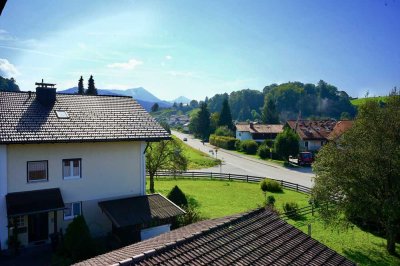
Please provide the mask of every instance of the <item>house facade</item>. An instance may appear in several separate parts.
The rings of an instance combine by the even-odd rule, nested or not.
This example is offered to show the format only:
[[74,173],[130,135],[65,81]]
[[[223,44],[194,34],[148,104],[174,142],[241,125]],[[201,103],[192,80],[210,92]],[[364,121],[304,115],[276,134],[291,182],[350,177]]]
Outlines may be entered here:
[[249,123],[238,123],[234,126],[236,126],[236,138],[242,141],[245,140],[254,140],[258,142],[262,142],[267,139],[269,139],[274,140],[279,133],[283,132],[283,125],[277,124],[256,124],[251,122]]
[[35,92],[0,92],[0,118],[1,122],[0,137],[0,247],[5,250],[10,235],[17,231],[20,242],[25,246],[49,241],[49,236],[65,230],[74,217],[83,215],[93,235],[100,236],[112,231],[114,227],[114,219],[104,214],[104,210],[99,207],[99,202],[143,196],[147,199],[145,187],[146,183],[145,154],[147,143],[169,138],[169,134],[135,101],[130,97],[108,96],[89,96],[57,94],[53,85],[41,82]]
[[295,132],[296,132],[300,139],[299,143],[299,147],[300,151],[318,151],[322,146],[326,144],[328,140],[328,136],[330,135],[334,128],[337,122],[336,120],[288,120],[286,126],[290,128]]

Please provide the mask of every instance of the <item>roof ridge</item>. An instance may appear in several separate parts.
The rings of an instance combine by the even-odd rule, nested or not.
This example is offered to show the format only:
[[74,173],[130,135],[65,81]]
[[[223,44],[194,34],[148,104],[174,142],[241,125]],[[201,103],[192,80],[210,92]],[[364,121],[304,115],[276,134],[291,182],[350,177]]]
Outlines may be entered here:
[[131,263],[136,263],[141,261],[146,258],[148,258],[152,256],[172,249],[179,245],[183,244],[196,239],[200,237],[213,232],[223,227],[228,227],[234,223],[244,219],[250,216],[256,215],[267,209],[263,208],[259,208],[248,212],[245,212],[231,220],[230,220],[213,225],[207,228],[184,237],[159,246],[154,248],[150,248],[150,249],[125,260],[119,261],[119,265],[131,265]]
[[[106,95],[102,94],[98,95],[89,95],[85,94],[83,95],[74,93],[70,93],[56,92],[56,94],[60,95],[64,95],[81,96],[85,96],[94,97],[92,96],[101,97],[116,97],[127,98],[131,98],[135,100],[132,96],[126,95]],[[31,93],[32,94],[36,94],[36,91],[32,90],[28,90],[30,91],[0,91],[2,93],[10,93],[23,94],[27,94]]]

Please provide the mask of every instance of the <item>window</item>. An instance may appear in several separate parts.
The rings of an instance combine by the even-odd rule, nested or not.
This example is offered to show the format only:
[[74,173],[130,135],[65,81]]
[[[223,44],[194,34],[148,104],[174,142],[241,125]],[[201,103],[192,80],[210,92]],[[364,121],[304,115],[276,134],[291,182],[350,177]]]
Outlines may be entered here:
[[304,145],[305,143],[305,147],[309,148],[308,147],[308,141],[305,141]]
[[46,161],[30,161],[32,162],[27,162],[27,169],[28,173],[27,174],[28,178],[28,182],[47,181],[48,179],[48,162]]
[[68,220],[73,219],[73,218],[78,216],[81,215],[81,202],[76,202],[72,203],[66,203],[65,205],[66,209],[64,211],[64,220]]
[[69,118],[69,114],[65,111],[59,110],[60,111],[55,111],[56,114],[58,118],[63,119],[67,119]]
[[66,179],[74,179],[81,178],[81,159],[64,159],[63,162],[63,178]]
[[21,228],[26,226],[25,223],[25,221],[24,216],[16,216],[12,218],[11,217],[13,226],[17,226],[17,228]]

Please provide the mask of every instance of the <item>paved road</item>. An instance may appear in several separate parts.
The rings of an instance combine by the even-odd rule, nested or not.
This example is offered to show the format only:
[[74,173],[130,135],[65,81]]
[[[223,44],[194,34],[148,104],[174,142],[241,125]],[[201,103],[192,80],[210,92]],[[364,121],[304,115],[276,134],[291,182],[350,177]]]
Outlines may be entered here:
[[[230,173],[268,177],[276,179],[280,179],[309,187],[312,187],[314,175],[310,167],[294,168],[287,168],[266,162],[230,151],[219,149],[217,154],[217,158],[223,160],[222,166],[217,166],[212,168],[202,169],[202,171],[208,171]],[[191,146],[211,155],[210,150],[214,150],[214,147],[208,143],[202,144],[200,140],[194,139],[192,135],[185,134],[175,131],[171,133],[181,139],[186,137],[187,139],[186,143]]]

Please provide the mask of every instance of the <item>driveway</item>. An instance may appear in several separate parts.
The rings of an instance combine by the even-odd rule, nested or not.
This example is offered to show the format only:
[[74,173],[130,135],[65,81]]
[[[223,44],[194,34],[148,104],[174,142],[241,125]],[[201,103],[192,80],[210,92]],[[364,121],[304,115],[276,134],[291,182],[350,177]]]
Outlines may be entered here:
[[[215,154],[215,147],[207,143],[203,144],[200,140],[196,139],[191,135],[182,133],[175,131],[171,133],[181,139],[186,137],[187,139],[186,143],[192,147],[218,158],[223,161],[222,165],[206,169],[200,169],[203,171],[208,171],[230,173],[269,177],[275,179],[281,179],[290,182],[296,183],[304,186],[311,187],[313,186],[313,177],[315,176],[310,167],[287,168],[243,155],[230,151],[219,148],[217,154]],[[214,154],[210,153],[212,150]]]

